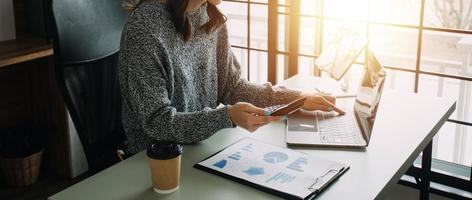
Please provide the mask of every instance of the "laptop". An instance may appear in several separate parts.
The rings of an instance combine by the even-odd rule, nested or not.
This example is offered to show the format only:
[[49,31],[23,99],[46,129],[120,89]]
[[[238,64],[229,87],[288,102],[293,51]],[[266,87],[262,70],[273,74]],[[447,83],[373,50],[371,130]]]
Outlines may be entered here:
[[385,81],[386,71],[371,51],[367,50],[365,69],[354,104],[353,108],[346,111],[346,115],[339,115],[334,112],[310,111],[305,111],[301,110],[288,116],[287,123],[287,130],[286,138],[287,144],[292,145],[325,146],[363,147],[365,147],[369,144],[376,115]]

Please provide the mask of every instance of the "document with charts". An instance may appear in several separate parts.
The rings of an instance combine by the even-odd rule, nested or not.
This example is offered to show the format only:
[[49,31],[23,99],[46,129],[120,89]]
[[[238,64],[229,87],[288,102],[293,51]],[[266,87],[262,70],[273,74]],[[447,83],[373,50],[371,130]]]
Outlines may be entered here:
[[311,156],[304,153],[272,145],[250,138],[244,138],[209,157],[194,166],[196,168],[204,170],[230,179],[245,184],[249,185],[285,198],[298,199],[309,199],[315,196],[320,192],[335,179],[344,173],[349,167],[344,164]]

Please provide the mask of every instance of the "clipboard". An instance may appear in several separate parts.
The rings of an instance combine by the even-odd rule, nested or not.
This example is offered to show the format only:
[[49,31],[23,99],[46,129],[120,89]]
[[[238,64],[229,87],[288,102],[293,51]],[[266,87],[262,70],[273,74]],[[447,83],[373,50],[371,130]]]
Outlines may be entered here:
[[[211,155],[193,166],[196,168],[257,189],[287,199],[313,199],[342,175],[349,169],[348,165],[334,161],[319,158],[289,149],[267,144],[251,138],[242,138],[236,142]],[[315,166],[326,166],[318,169],[311,168],[309,162],[317,162]],[[250,148],[255,151],[243,154],[244,148],[249,148],[247,144],[251,144]],[[288,157],[277,157],[278,155],[272,153],[286,154]],[[268,149],[264,152],[254,152],[261,149]],[[300,162],[301,158],[307,159]],[[317,177],[311,177],[314,173]],[[300,192],[294,190],[299,188]],[[253,165],[260,167],[251,167]]]

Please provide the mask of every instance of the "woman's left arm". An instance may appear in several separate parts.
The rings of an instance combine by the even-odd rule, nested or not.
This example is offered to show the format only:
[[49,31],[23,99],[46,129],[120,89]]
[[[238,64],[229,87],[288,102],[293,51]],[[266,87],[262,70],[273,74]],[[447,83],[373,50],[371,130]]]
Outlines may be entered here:
[[286,103],[301,97],[301,92],[292,90],[273,87],[270,83],[267,83],[262,85],[251,83],[246,80],[241,78],[240,64],[236,59],[229,44],[228,38],[227,28],[225,24],[220,30],[218,38],[217,51],[218,82],[218,96],[220,101],[224,104],[234,104],[238,102],[247,102],[259,107],[267,107],[273,105]]
[[[331,110],[330,105],[327,104],[323,98],[321,98],[315,94],[303,94],[302,92],[273,86],[269,83],[261,85],[253,83],[241,78],[240,65],[231,50],[228,40],[227,28],[224,26],[219,34],[217,53],[218,58],[217,62],[218,66],[218,97],[223,104],[234,104],[238,102],[247,102],[259,107],[266,107],[281,104],[285,104],[303,96],[309,97],[304,106],[305,109],[312,110],[320,109],[323,110]],[[328,100],[334,103],[334,98],[330,97],[327,97]]]
[[219,78],[219,95],[220,99],[223,104],[234,104],[238,102],[247,102],[259,107],[266,107],[274,105],[287,103],[301,97],[303,93],[296,91],[272,86],[270,83],[261,84],[252,83],[242,78],[241,77],[240,66],[236,59],[230,50],[228,50],[228,59],[226,67],[222,66],[218,68],[227,68],[225,69],[219,69]]

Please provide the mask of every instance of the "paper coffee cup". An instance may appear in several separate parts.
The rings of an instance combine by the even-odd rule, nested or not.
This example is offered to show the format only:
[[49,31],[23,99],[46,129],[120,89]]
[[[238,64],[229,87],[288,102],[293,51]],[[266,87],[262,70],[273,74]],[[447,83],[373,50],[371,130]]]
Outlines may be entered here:
[[153,188],[154,191],[161,194],[168,194],[174,192],[179,189],[180,179],[181,157],[182,150],[181,146],[176,144],[162,143],[155,143],[151,144],[147,150],[147,155],[149,159]]

